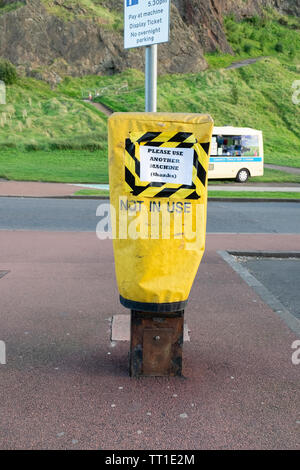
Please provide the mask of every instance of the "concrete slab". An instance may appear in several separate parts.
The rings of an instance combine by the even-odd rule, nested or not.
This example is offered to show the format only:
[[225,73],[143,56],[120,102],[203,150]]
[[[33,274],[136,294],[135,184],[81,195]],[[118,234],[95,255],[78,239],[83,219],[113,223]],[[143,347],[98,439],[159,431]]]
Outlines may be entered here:
[[92,184],[94,183],[86,184],[79,184],[75,183],[77,184],[73,184],[73,186],[78,186],[83,189],[90,189],[105,190],[109,190],[109,184]]
[[[131,319],[130,315],[114,315],[112,318],[111,333],[111,337],[112,341],[130,341],[130,323]],[[187,324],[185,322],[184,327],[184,337],[183,339],[185,343],[190,341],[190,331]]]

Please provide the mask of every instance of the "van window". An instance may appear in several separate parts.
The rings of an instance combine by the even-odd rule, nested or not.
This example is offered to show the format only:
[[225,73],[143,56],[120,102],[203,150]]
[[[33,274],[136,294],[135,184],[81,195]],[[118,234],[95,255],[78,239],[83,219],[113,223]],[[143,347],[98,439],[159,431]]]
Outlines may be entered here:
[[238,135],[234,136],[222,135],[213,135],[212,141],[211,156],[259,156],[259,142],[258,135]]

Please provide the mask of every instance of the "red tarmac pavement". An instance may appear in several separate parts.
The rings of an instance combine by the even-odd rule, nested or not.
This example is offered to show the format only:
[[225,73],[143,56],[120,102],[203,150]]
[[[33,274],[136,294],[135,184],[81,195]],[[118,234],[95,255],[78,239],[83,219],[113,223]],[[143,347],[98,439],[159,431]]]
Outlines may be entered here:
[[184,345],[184,378],[152,378],[132,379],[128,377],[128,343],[111,344],[109,318],[116,314],[128,313],[119,303],[114,271],[111,241],[99,241],[93,233],[0,232],[0,271],[11,270],[0,281],[0,339],[7,343],[7,365],[0,365],[0,449],[288,449],[299,448],[299,366],[293,365],[291,344],[298,338],[218,254],[216,250],[299,250],[300,235],[209,235],[206,252],[193,287],[186,313],[186,319],[191,330],[191,342]]
[[[81,189],[94,189],[84,186],[75,186],[74,184],[60,183],[51,183],[22,181],[8,181],[0,179],[0,197],[10,196],[21,197],[65,197],[72,196]],[[263,192],[264,191],[291,192],[300,192],[300,185],[295,183],[248,183],[241,185],[233,182],[230,184],[216,186],[212,185],[210,186],[210,190],[230,191],[231,190]]]
[[45,197],[66,196],[70,196],[82,188],[70,184],[60,183],[52,183],[34,182],[12,181],[0,181],[0,196],[9,196],[32,197]]

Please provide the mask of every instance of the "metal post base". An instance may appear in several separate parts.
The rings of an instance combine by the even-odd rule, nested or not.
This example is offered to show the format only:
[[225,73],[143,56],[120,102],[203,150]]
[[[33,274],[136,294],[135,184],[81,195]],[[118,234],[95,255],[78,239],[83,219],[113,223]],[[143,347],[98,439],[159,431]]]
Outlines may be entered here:
[[157,314],[132,310],[131,315],[130,363],[130,377],[153,376],[182,376],[182,355],[184,324],[184,311],[180,311],[172,313]]

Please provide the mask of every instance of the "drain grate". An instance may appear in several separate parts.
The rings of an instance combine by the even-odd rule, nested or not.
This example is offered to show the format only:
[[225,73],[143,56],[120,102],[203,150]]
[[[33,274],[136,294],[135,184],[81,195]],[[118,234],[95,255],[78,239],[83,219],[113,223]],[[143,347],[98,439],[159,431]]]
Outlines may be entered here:
[[4,277],[5,275],[9,273],[9,271],[1,271],[0,269],[0,279]]

